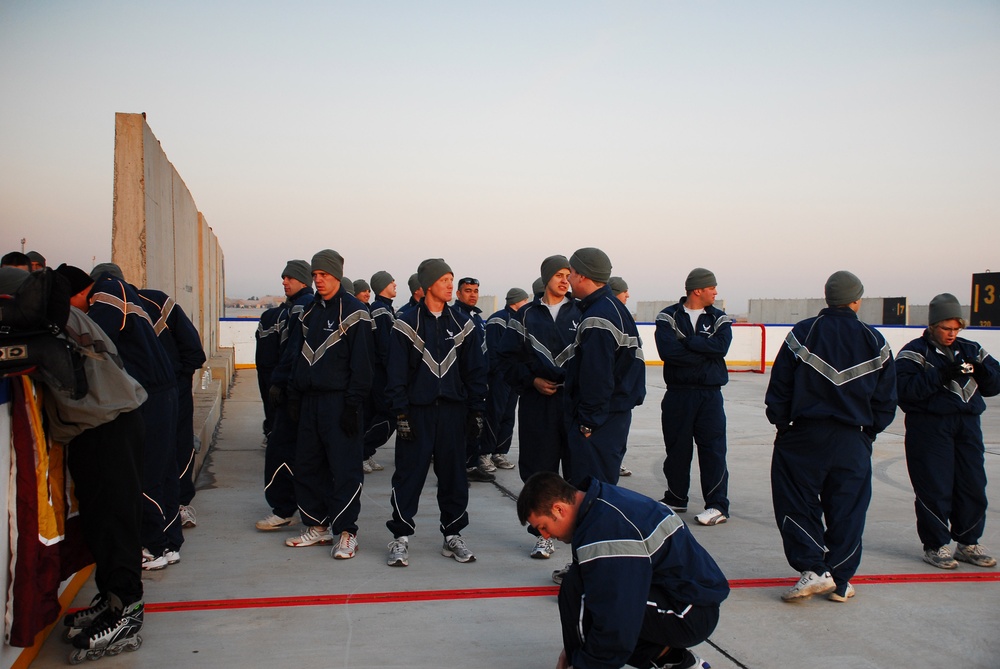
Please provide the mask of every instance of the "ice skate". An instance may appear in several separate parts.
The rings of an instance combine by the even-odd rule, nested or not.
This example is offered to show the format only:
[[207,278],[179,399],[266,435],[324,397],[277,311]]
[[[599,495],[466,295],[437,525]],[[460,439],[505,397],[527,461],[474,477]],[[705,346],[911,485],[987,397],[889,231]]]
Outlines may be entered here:
[[124,651],[137,651],[142,642],[139,632],[142,626],[144,606],[142,600],[126,606],[119,614],[112,601],[108,609],[96,618],[92,625],[72,639],[75,650],[69,654],[69,664],[78,664],[86,660],[96,660],[106,655],[117,655]]

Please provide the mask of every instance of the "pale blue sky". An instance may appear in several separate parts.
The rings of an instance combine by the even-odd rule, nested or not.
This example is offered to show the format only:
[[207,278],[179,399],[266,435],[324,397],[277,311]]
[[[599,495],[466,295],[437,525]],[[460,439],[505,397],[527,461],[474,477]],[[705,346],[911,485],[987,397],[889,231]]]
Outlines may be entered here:
[[1000,2],[894,2],[603,2],[273,3],[1,2],[0,11],[0,247],[17,250],[21,236],[52,261],[89,266],[110,256],[115,112],[142,112],[224,246],[230,296],[277,292],[284,261],[330,247],[342,252],[352,279],[387,268],[402,284],[424,257],[445,257],[458,275],[477,275],[484,293],[503,294],[514,284],[528,289],[543,257],[590,245],[605,249],[636,300],[675,299],[692,266],[714,269],[730,312],[744,312],[748,297],[818,297],[829,273],[849,268],[863,279],[869,297],[907,295],[916,305],[945,290],[968,300],[971,274],[1000,266]]

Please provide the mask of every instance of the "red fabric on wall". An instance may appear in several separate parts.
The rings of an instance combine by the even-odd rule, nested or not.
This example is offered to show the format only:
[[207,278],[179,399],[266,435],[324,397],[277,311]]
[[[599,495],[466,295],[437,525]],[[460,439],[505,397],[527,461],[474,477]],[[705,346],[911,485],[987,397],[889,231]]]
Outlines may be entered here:
[[[11,582],[6,615],[8,645],[23,647],[31,646],[37,633],[56,620],[60,612],[58,597],[60,584],[64,577],[64,562],[62,553],[71,547],[64,540],[66,530],[76,529],[74,522],[66,523],[67,478],[61,446],[49,445],[41,428],[40,403],[34,395],[34,385],[26,376],[11,380],[12,497],[13,505],[8,509],[11,553],[10,560]],[[73,550],[74,564],[89,556],[84,549],[82,557],[77,550]],[[76,530],[77,538],[72,544],[79,545],[81,538]]]

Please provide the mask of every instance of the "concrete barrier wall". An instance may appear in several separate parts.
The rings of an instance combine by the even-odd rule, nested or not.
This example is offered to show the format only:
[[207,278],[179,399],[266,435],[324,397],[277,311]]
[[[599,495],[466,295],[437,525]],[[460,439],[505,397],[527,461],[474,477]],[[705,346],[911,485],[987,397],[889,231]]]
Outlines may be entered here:
[[141,114],[117,113],[115,119],[114,202],[112,220],[112,260],[121,267],[126,279],[138,286],[158,289],[170,294],[198,327],[206,351],[211,358],[218,353],[218,319],[222,316],[224,280],[222,276],[222,252],[218,240],[197,208],[194,198]]

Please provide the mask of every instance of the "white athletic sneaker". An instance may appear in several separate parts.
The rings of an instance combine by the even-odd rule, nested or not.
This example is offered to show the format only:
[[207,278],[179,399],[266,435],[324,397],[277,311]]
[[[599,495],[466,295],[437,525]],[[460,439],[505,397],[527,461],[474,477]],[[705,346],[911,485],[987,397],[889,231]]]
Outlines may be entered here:
[[285,540],[286,546],[293,547],[304,547],[316,545],[328,545],[333,543],[333,537],[328,527],[309,527],[298,537],[289,538]]
[[709,508],[695,516],[695,520],[700,524],[706,526],[712,526],[722,524],[727,521],[727,517],[720,511],[714,508]]
[[370,474],[374,472],[367,458],[362,464],[363,474]]
[[507,458],[505,454],[498,453],[492,455],[491,459],[495,466],[500,469],[509,470],[515,468],[515,464]]
[[632,471],[623,464],[620,465],[620,469],[619,473],[620,477],[628,477],[632,475]]
[[332,557],[335,559],[350,559],[354,557],[358,546],[356,535],[346,531],[340,534],[338,543],[332,550]]
[[256,522],[255,527],[261,531],[273,531],[285,527],[290,527],[296,525],[297,521],[295,516],[283,518],[274,514],[271,514],[265,518]]
[[849,582],[846,587],[845,595],[841,595],[836,592],[836,590],[828,595],[828,599],[831,601],[841,603],[845,602],[849,599],[855,597],[856,592],[853,586]]
[[164,557],[166,560],[168,565],[176,564],[180,562],[181,558],[179,550],[172,550],[168,548],[164,553]]
[[182,528],[191,528],[197,526],[196,512],[192,505],[179,505],[179,514]]
[[443,556],[453,558],[458,562],[463,563],[472,562],[476,559],[473,553],[467,547],[463,538],[459,535],[450,535],[445,537],[441,552]]
[[553,540],[539,536],[530,554],[530,557],[536,559],[549,559],[554,554],[555,548]]
[[782,595],[782,600],[788,602],[803,598],[807,598],[817,594],[827,594],[836,590],[836,584],[829,571],[819,575],[809,570],[801,572],[801,577],[795,586],[794,586]]
[[959,543],[956,548],[954,558],[959,561],[986,568],[995,567],[997,563],[996,559],[988,554],[985,550],[982,545],[978,544],[967,545]]
[[365,461],[372,471],[384,471],[384,466],[375,461],[373,455]]
[[148,571],[154,571],[161,570],[167,567],[168,563],[166,557],[163,555],[155,556],[147,549],[143,546],[142,553],[142,569]]
[[490,473],[496,472],[497,468],[492,461],[489,455],[480,455],[478,461],[478,465],[479,469],[485,472]]
[[408,566],[408,538],[404,536],[400,537],[396,537],[388,544],[389,554],[387,560],[387,566],[404,567]]
[[949,547],[946,545],[935,549],[929,549],[925,550],[922,559],[927,563],[939,568],[949,570],[958,568],[958,563],[955,559]]
[[559,569],[553,570],[551,577],[554,583],[561,585],[563,580],[565,576],[568,572],[572,564],[571,562]]
[[688,649],[685,649],[685,656],[680,662],[674,663],[669,663],[665,662],[661,664],[653,664],[651,669],[711,669],[711,665]]

